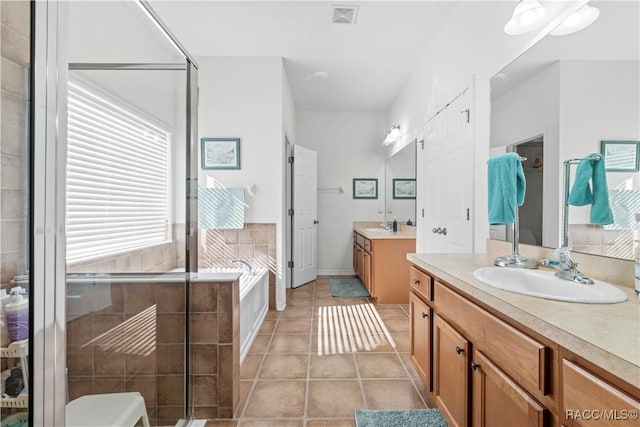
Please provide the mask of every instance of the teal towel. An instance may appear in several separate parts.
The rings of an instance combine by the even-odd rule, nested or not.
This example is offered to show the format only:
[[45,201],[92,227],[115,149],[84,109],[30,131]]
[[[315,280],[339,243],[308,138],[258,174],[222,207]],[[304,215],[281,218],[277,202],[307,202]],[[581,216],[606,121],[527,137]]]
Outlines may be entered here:
[[495,156],[489,159],[488,170],[488,187],[489,195],[488,200],[489,222],[492,225],[513,224],[515,220],[517,206],[522,206],[525,198],[526,184],[523,168],[517,153],[508,153]]
[[[591,224],[599,224],[604,225],[613,223],[613,216],[609,202],[608,188],[606,180],[605,162],[601,153],[594,153],[580,161],[576,170],[576,174],[574,182],[570,192],[568,201],[569,205],[578,206],[592,205],[590,216],[590,220]],[[592,188],[588,185],[591,180]]]

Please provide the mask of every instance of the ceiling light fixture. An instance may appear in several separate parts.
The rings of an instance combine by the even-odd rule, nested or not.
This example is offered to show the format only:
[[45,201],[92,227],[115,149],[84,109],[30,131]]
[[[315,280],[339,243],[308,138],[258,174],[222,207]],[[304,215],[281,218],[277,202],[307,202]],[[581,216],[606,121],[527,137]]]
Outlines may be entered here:
[[387,133],[383,142],[383,145],[389,145],[394,143],[398,141],[401,135],[400,126],[398,125],[393,125],[389,131]]
[[523,34],[532,30],[542,21],[546,13],[545,9],[543,8],[538,0],[521,0],[515,8],[511,19],[504,25],[504,32],[509,35],[516,35]]
[[587,4],[584,5],[584,6],[564,20],[560,25],[553,30],[550,34],[556,36],[562,36],[571,34],[579,31],[589,26],[598,18],[600,13],[598,9]]

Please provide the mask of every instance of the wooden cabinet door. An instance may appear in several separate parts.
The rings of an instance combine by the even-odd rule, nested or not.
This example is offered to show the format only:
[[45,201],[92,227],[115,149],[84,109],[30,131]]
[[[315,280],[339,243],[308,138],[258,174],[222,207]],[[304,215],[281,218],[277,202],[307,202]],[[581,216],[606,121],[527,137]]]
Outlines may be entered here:
[[562,359],[562,409],[560,418],[563,425],[570,427],[594,427],[598,426],[625,427],[638,427],[637,417],[640,412],[640,401],[628,395],[616,387],[578,365],[566,359]]
[[432,391],[431,377],[432,339],[432,309],[411,291],[409,300],[410,312],[410,338],[411,342],[410,353],[410,358],[412,363],[428,391]]
[[439,316],[435,314],[434,325],[434,392],[436,403],[447,419],[450,426],[455,427],[467,427],[469,418],[469,342],[451,326]]
[[374,294],[372,287],[371,270],[372,272],[371,265],[371,255],[367,252],[363,250],[363,277],[362,281],[372,297]]
[[358,247],[356,243],[354,241],[353,248],[353,265],[354,271],[358,276]]
[[509,427],[513,426],[528,427],[542,427],[547,425],[546,421],[545,409],[516,383],[486,357],[482,352],[474,350],[471,366],[472,374],[472,426],[477,427]]

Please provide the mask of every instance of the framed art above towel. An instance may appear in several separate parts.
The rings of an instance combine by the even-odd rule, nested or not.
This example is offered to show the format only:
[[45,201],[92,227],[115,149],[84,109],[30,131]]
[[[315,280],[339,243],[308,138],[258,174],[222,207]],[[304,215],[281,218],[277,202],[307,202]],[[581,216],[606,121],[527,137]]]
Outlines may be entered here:
[[601,143],[601,153],[604,155],[606,171],[611,172],[635,172],[640,170],[640,141],[624,141],[602,140]]
[[227,169],[231,170],[236,169],[240,169],[240,138],[201,138],[201,169],[207,169],[222,170]]

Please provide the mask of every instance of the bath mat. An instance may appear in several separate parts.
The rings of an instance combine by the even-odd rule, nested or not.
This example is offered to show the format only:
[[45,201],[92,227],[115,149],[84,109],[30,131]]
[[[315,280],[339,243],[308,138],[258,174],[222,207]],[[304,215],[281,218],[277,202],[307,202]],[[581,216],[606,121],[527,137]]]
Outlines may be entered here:
[[438,409],[421,409],[399,410],[365,410],[355,409],[355,415],[356,427],[378,427],[382,426],[387,427],[448,427],[446,420]]
[[334,279],[330,279],[330,284],[332,296],[337,297],[366,297],[370,295],[366,288],[364,286],[360,279],[356,278]]

